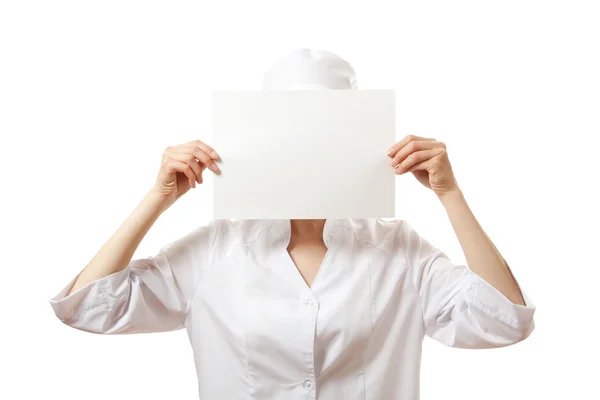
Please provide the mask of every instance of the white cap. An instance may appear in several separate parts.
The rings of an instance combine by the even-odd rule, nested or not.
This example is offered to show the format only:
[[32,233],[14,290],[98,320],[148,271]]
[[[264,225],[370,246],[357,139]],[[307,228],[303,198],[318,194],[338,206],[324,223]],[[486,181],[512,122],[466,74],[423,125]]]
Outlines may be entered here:
[[273,65],[265,74],[263,80],[263,89],[270,90],[323,89],[356,89],[356,76],[352,66],[338,55],[328,51],[303,48],[291,52]]

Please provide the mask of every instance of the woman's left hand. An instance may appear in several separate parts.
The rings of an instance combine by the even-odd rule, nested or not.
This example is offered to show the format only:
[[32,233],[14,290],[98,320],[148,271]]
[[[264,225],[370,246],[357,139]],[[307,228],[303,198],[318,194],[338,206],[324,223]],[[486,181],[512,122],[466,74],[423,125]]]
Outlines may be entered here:
[[459,189],[447,154],[445,144],[434,139],[408,135],[389,149],[387,153],[391,160],[391,164],[394,169],[395,174],[400,175],[408,172],[412,172],[419,182],[436,193],[438,196]]

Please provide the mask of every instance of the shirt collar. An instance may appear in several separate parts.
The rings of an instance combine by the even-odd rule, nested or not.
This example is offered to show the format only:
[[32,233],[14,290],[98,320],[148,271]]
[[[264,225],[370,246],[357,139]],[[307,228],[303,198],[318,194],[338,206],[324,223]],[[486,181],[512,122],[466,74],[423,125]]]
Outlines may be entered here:
[[[323,240],[326,247],[329,247],[343,219],[329,218],[325,220],[323,232]],[[287,247],[290,241],[291,237],[291,219],[275,219],[274,222],[274,226],[279,232],[281,236],[282,243]]]

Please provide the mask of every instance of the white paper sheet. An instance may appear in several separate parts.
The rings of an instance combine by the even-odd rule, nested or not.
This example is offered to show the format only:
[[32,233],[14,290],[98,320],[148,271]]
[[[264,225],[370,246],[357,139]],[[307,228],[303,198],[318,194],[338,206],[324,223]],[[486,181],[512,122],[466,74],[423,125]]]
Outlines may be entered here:
[[214,218],[224,219],[303,218],[344,218],[395,217],[395,176],[385,151],[395,142],[395,92],[391,90],[302,90],[298,91],[222,91],[213,93],[213,146],[221,157],[220,167],[223,173],[214,176]]

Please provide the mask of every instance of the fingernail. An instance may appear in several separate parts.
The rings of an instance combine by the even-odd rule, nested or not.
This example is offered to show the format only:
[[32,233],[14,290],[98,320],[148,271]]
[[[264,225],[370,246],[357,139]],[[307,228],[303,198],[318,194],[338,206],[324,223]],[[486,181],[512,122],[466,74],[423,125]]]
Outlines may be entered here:
[[387,155],[391,155],[393,151],[391,148],[387,150]]
[[215,159],[220,157],[219,156],[215,151],[212,151],[210,155],[211,157]]

